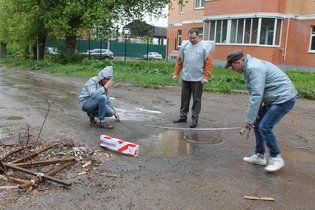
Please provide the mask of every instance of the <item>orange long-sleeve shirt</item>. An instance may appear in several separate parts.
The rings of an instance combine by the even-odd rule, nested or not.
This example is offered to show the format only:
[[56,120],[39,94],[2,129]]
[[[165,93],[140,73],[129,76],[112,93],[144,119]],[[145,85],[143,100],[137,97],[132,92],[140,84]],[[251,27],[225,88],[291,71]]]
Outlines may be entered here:
[[[210,52],[204,64],[204,79],[209,80],[212,73],[213,68],[212,55]],[[177,60],[176,66],[175,66],[173,74],[174,76],[178,76],[180,72],[182,69],[182,61],[180,57],[180,55]]]

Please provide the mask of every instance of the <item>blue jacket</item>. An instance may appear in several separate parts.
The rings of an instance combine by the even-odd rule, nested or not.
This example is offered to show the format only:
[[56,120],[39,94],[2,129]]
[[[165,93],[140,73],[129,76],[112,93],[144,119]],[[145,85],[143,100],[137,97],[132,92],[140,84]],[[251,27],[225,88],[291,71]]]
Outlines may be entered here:
[[276,104],[280,104],[288,101],[295,97],[297,93],[294,86],[289,78],[283,71],[273,64],[269,62],[252,57],[247,54],[244,63],[244,70],[243,72],[245,81],[248,89],[251,95],[248,107],[245,121],[248,123],[253,124],[255,121],[258,114],[259,110],[262,105]]

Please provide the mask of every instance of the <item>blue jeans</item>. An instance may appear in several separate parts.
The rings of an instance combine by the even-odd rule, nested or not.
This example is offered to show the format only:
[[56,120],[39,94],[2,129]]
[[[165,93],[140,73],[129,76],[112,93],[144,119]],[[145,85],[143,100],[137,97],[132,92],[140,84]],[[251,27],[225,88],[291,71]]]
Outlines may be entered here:
[[107,104],[108,100],[106,95],[101,95],[94,98],[89,98],[83,105],[82,110],[90,115],[94,115],[93,116],[98,118],[101,121],[105,119],[105,117],[111,117],[114,115],[115,111]]
[[254,131],[256,139],[256,146],[255,153],[264,154],[265,154],[265,144],[267,145],[270,151],[270,157],[275,157],[280,154],[280,150],[277,144],[275,135],[274,134],[272,130],[277,123],[281,120],[283,116],[289,112],[293,107],[295,103],[295,98],[292,99],[282,104],[272,104],[267,106],[263,106],[259,112],[258,117],[256,120],[255,127]]

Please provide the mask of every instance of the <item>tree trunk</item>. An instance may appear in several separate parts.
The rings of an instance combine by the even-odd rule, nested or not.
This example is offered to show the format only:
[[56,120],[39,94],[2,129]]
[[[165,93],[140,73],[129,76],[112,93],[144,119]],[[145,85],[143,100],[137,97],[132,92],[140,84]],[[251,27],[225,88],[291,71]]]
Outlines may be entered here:
[[72,35],[68,35],[67,37],[66,35],[65,45],[66,43],[65,53],[70,54],[74,54],[76,48],[76,44],[77,40],[76,41],[76,36]]
[[43,60],[44,58],[44,52],[45,48],[46,36],[43,36],[39,35],[37,39],[37,55],[36,53],[37,60]]
[[0,58],[6,58],[6,43],[2,42],[0,44]]
[[37,44],[37,41],[32,47],[33,56],[33,60],[37,60],[37,54],[38,56],[37,51],[37,46],[36,48]]
[[[65,52],[67,54],[74,54],[76,47],[76,42],[77,42],[75,33],[73,33],[66,35],[65,45],[66,43]],[[76,17],[72,17],[70,21],[70,25],[72,29],[72,30],[77,31],[77,30],[82,22],[80,16],[74,16]]]

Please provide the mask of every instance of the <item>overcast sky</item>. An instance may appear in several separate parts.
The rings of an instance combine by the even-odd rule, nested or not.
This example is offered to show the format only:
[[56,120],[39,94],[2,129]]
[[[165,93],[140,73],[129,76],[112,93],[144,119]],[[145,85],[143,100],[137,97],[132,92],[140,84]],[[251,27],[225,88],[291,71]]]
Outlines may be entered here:
[[168,7],[167,7],[163,9],[162,14],[163,17],[156,18],[151,15],[149,15],[145,16],[144,21],[149,24],[154,26],[163,27],[167,27],[167,19],[168,11]]

